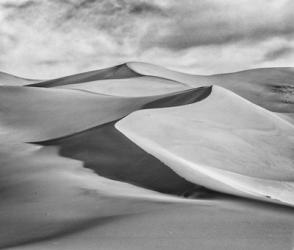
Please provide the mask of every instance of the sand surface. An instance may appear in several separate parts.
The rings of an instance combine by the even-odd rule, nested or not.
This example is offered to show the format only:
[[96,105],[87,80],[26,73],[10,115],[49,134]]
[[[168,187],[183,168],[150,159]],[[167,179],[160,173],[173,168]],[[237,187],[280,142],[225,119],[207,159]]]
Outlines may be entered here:
[[290,68],[260,69],[210,76],[189,75],[149,64],[132,62],[105,69],[44,81],[27,80],[2,73],[0,77],[0,119],[0,249],[29,250],[92,249],[202,249],[206,250],[219,249],[241,250],[246,249],[293,249],[294,161],[293,85],[294,71]]
[[225,250],[232,249],[265,250],[292,249],[293,225],[294,224],[292,211],[282,208],[264,206],[260,204],[250,203],[230,198],[229,201],[225,199],[216,200],[213,205],[207,206],[200,204],[170,205],[160,206],[153,204],[153,210],[136,214],[110,218],[81,232],[77,232],[69,235],[51,240],[20,247],[10,248],[15,250],[22,249],[28,250],[81,249],[91,250],[94,249],[113,249],[124,250],[141,249],[145,250],[150,249],[166,250],[171,249],[182,249],[186,250],[195,249],[201,249],[205,250],[218,249]]

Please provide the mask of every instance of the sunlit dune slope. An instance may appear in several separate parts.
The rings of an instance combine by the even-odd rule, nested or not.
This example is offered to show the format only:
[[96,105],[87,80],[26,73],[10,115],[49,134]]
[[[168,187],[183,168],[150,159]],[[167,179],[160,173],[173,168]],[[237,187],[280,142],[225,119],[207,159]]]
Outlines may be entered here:
[[117,96],[135,97],[136,96],[147,96],[165,94],[180,91],[187,89],[191,89],[191,87],[185,84],[171,80],[169,80],[162,78],[146,76],[137,77],[122,79],[113,79],[101,80],[86,82],[78,84],[73,84],[63,85],[58,88],[74,89],[78,89],[91,92]]
[[212,189],[242,196],[294,205],[293,193],[294,189],[294,126],[276,115],[251,103],[227,90],[214,86],[212,94],[201,102],[185,106],[168,108],[143,110],[135,112],[118,122],[116,126],[120,131],[145,150],[162,161],[185,179]]
[[[1,196],[0,207],[0,225],[6,225],[0,227],[0,248],[22,244],[27,244],[62,237],[74,232],[81,231],[96,225],[102,225],[122,215],[136,213],[154,209],[155,205],[170,203],[185,203],[185,200],[138,187],[144,186],[155,190],[178,194],[194,186],[158,160],[139,148],[126,137],[114,128],[112,120],[126,114],[136,108],[183,105],[201,101],[210,95],[211,88],[201,88],[168,95],[145,98],[116,98],[70,90],[30,88],[22,87],[1,87],[0,105],[1,109],[0,160],[0,192]],[[71,133],[70,136],[41,143],[46,147],[24,143],[28,141],[51,139]],[[132,183],[138,186],[131,185],[120,181]],[[90,125],[96,127],[87,130]],[[101,175],[108,177],[104,179]]]
[[[119,119],[132,112],[143,107],[143,106],[148,103],[165,97],[169,95],[161,95],[146,97],[129,98],[110,96],[75,90],[63,89],[52,89],[2,86],[0,89],[0,126],[2,136],[12,139],[29,142],[52,139],[68,135],[90,128]],[[191,90],[193,94],[196,91]],[[195,100],[198,96],[196,93]]]
[[[218,85],[230,90],[258,105],[274,112],[287,113],[293,113],[294,107],[294,68],[265,68],[255,69],[231,73],[211,75],[206,76],[202,75],[193,75],[170,70],[156,65],[139,62],[130,62],[115,67],[79,74],[33,84],[33,86],[40,87],[56,87],[84,89],[90,91],[116,95],[131,96],[142,96],[146,91],[146,95],[167,93],[177,89],[176,82],[179,89],[192,88],[203,86]],[[156,76],[157,80],[149,79]],[[88,84],[81,84],[86,82]]]
[[260,106],[275,112],[292,113],[294,109],[294,68],[267,68],[255,69],[232,73],[213,75],[209,76],[191,75],[169,70],[162,67],[150,64],[133,62],[127,64],[132,70],[142,75],[145,75],[161,77],[177,81],[187,84],[193,87],[209,85],[218,85],[230,90]]
[[[200,76],[181,73],[144,63],[127,63],[110,68],[39,82],[19,78],[3,73],[0,77],[0,102],[0,249],[16,246],[20,249],[40,249],[60,249],[59,240],[67,247],[74,250],[73,238],[89,250],[101,243],[97,236],[103,226],[113,222],[101,237],[106,243],[121,217],[126,220],[122,227],[128,233],[128,226],[133,227],[135,237],[145,235],[146,230],[137,227],[139,219],[129,223],[126,216],[148,211],[147,222],[141,221],[142,226],[154,224],[150,217],[153,210],[164,207],[168,204],[191,204],[191,210],[168,211],[165,217],[159,213],[157,230],[168,232],[165,224],[177,216],[188,221],[193,218],[190,228],[196,228],[194,223],[199,222],[200,231],[186,230],[188,224],[178,221],[173,230],[185,240],[188,231],[194,239],[202,239],[207,232],[213,235],[217,226],[219,239],[231,239],[237,224],[246,226],[235,235],[250,235],[255,215],[252,211],[259,211],[262,218],[254,229],[268,239],[269,231],[263,229],[269,225],[280,225],[279,233],[284,234],[285,223],[290,217],[284,216],[282,224],[278,213],[263,213],[271,205],[265,203],[256,210],[249,201],[245,209],[240,202],[238,210],[235,205],[243,199],[223,195],[209,190],[286,205],[294,207],[294,163],[293,68],[258,69],[212,76]],[[199,190],[216,195],[199,199]],[[290,219],[286,232],[291,233],[293,223]],[[228,231],[223,235],[224,224]],[[255,231],[250,239],[256,239]],[[246,213],[249,206],[252,210]]]
[[[101,176],[138,185],[147,188],[162,192],[176,194],[180,195],[197,184],[190,183],[181,177],[174,173],[171,169],[156,158],[147,153],[114,128],[114,121],[67,137],[39,143],[42,145],[51,145],[58,146],[60,154],[65,157],[76,159],[84,162],[84,166],[93,170]],[[199,102],[208,97],[212,88],[207,87],[186,91],[181,93],[168,96],[146,104],[141,108],[160,108],[184,105]]]
[[42,80],[36,80],[23,78],[19,77],[9,74],[2,72],[0,72],[0,85],[17,86],[21,86],[26,85],[33,84],[40,81]]

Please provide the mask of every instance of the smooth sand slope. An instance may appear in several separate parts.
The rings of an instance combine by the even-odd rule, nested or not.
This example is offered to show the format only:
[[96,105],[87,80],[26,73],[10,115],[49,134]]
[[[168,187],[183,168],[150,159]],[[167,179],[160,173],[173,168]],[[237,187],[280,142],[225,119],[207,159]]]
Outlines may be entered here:
[[[293,116],[294,104],[294,68],[266,68],[247,70],[238,72],[203,76],[204,75],[192,75],[174,71],[152,64],[137,62],[130,62],[128,63],[109,68],[56,79],[35,84],[32,86],[41,87],[55,87],[81,89],[101,93],[126,96],[137,96],[168,93],[174,91],[204,86],[217,85],[226,88],[260,106],[274,112],[285,113],[288,120],[289,114]],[[157,80],[149,79],[156,76]]]
[[[42,145],[53,145],[58,147],[62,156],[79,160],[83,162],[85,167],[93,170],[101,176],[138,185],[150,189],[157,191],[181,195],[186,191],[193,190],[195,184],[190,183],[183,178],[176,174],[169,168],[156,158],[147,153],[118,131],[114,126],[115,122],[111,122],[73,135],[39,143]],[[208,97],[211,91],[211,87],[205,87],[172,95],[150,102],[142,107],[143,109],[148,108],[160,108],[178,106],[199,102]]]
[[218,85],[230,90],[258,105],[275,112],[289,113],[293,113],[294,107],[294,68],[273,68],[255,69],[232,73],[213,75],[209,76],[191,75],[169,70],[155,65],[143,63],[135,63],[137,62],[127,64],[132,70],[142,75],[155,76],[178,81],[189,85],[193,87],[208,85]]
[[55,87],[70,84],[74,84],[92,81],[98,80],[109,79],[120,79],[136,77],[141,76],[141,75],[131,69],[126,65],[128,64],[121,64],[123,65],[119,65],[112,67],[104,69],[87,72],[69,76],[64,77],[45,81],[35,84],[33,84],[33,86],[38,87]]
[[294,180],[294,126],[268,111],[257,106],[222,88],[214,86],[212,94],[201,102],[185,106],[169,108],[144,110],[135,112],[118,122],[116,126],[119,130],[141,147],[162,161],[180,175],[191,182],[199,184],[211,189],[258,199],[267,200],[293,205]]
[[32,84],[36,83],[41,81],[42,80],[28,79],[19,77],[9,74],[2,72],[0,72],[0,85],[16,86],[20,86]]
[[[26,142],[41,141],[61,137],[116,120],[121,118],[136,110],[141,108],[146,104],[173,94],[144,97],[132,97],[126,98],[86,92],[77,90],[18,87],[0,86],[0,123],[1,133],[11,140],[14,138]],[[195,95],[195,100],[202,95],[195,91],[191,90]],[[200,93],[206,93],[200,89]]]
[[[138,212],[153,209],[155,203],[182,203],[186,200],[166,196],[149,190],[139,188],[116,180],[122,180],[159,191],[178,194],[195,186],[176,174],[168,167],[139,148],[114,128],[111,122],[120,118],[137,109],[156,104],[158,99],[163,100],[156,105],[174,106],[200,101],[208,96],[211,88],[202,88],[169,95],[146,98],[121,98],[95,94],[80,91],[18,87],[1,87],[1,132],[0,137],[1,171],[0,234],[0,247],[16,245],[54,238],[95,225],[103,224],[106,217]],[[58,157],[56,148],[39,146],[24,143],[39,140],[55,139],[67,153],[67,158]],[[91,169],[114,180],[102,178],[89,169]],[[70,138],[54,139],[71,134]]]
[[[31,250],[92,249],[185,249],[224,249],[228,250],[251,249],[291,249],[294,228],[293,205],[294,125],[290,123],[293,117],[292,70],[288,68],[270,69],[260,69],[216,76],[195,76],[172,71],[153,65],[141,63],[129,63],[102,70],[89,72],[23,86],[23,82],[10,78],[0,90],[0,249]],[[235,195],[225,195],[202,188],[202,186],[218,191]],[[223,85],[228,90],[214,86],[210,88],[211,84]],[[263,108],[279,112],[274,113]],[[289,206],[276,205],[272,202]],[[244,199],[236,196],[251,198]]]
[[1,152],[0,189],[1,198],[0,205],[0,249],[5,249],[9,246],[13,246],[32,243],[45,240],[53,240],[71,233],[81,231],[93,226],[102,226],[109,221],[115,220],[116,217],[126,214],[138,213],[144,211],[153,210],[155,204],[181,203],[181,200],[143,189],[124,183],[100,177],[92,171],[84,168],[81,162],[59,157],[54,149],[40,149],[36,146],[27,146],[26,152],[14,152],[15,146],[5,143],[6,147],[11,147],[11,154]]
[[[195,249],[206,250],[275,250],[279,249],[286,250],[292,248],[293,222],[293,211],[280,207],[263,206],[262,204],[250,203],[238,200],[231,197],[228,199],[215,199],[212,205],[192,204],[186,204],[181,206],[173,204],[158,207],[158,204],[153,204],[154,209],[143,213],[126,216],[117,217],[102,224],[52,240],[40,242],[32,245],[18,247],[10,249],[17,250],[78,250],[83,249],[87,250],[100,249],[113,250],[111,249],[126,250],[148,250],[152,249],[161,250],[176,250],[180,249],[187,250]],[[207,199],[204,203],[208,203]]]
[[146,76],[136,77],[125,79],[116,79],[100,80],[88,82],[77,84],[73,84],[63,85],[58,88],[73,89],[77,89],[96,93],[100,93],[109,95],[130,97],[147,96],[157,95],[164,94],[186,90],[192,88],[185,84],[171,80],[169,80],[162,78]]

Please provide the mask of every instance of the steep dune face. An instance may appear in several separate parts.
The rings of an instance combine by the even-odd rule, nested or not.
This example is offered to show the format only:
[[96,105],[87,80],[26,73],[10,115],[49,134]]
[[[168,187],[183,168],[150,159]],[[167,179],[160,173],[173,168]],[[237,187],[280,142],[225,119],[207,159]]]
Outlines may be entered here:
[[293,195],[294,187],[293,181],[294,177],[294,126],[275,115],[219,87],[214,87],[211,95],[200,103],[179,107],[144,110],[133,113],[116,124],[117,128],[134,142],[169,166],[177,173],[191,182],[197,183],[212,189],[234,194],[261,199],[271,196],[271,201],[294,205]]
[[194,185],[178,175],[156,158],[147,153],[114,128],[114,121],[86,131],[63,138],[39,143],[40,145],[47,146],[57,146],[61,156],[78,160],[84,163],[84,167],[94,170],[98,175],[115,180],[126,182],[161,192],[179,195],[187,190],[192,189]]
[[55,87],[79,89],[112,95],[131,96],[138,96],[168,93],[185,89],[204,86],[217,85],[226,88],[260,106],[274,112],[285,113],[293,113],[294,107],[294,72],[293,68],[274,68],[254,69],[232,73],[211,75],[210,76],[192,75],[174,71],[152,64],[137,62],[131,62],[110,68],[74,75],[30,85],[37,87]]
[[[38,143],[45,146],[58,146],[61,155],[65,157],[76,159],[83,162],[85,167],[93,170],[101,176],[130,183],[161,192],[177,194],[181,194],[197,185],[190,183],[181,177],[174,173],[171,169],[156,158],[147,153],[128,139],[114,128],[114,121],[67,137]],[[204,88],[186,91],[181,93],[168,96],[146,104],[141,108],[161,108],[185,105],[198,102],[208,97],[211,91],[210,87]]]
[[0,72],[0,85],[16,86],[20,86],[32,84],[38,82],[42,80],[40,80],[26,79],[2,72]]
[[92,71],[74,75],[64,77],[46,81],[41,82],[32,86],[37,87],[55,87],[70,84],[74,84],[92,81],[107,79],[120,79],[136,77],[142,76],[140,74],[136,72],[129,68],[126,64],[121,64],[123,65],[118,65],[113,67],[99,70]]
[[[166,204],[183,202],[181,200],[124,183],[100,177],[89,169],[84,168],[82,162],[58,156],[57,152],[52,148],[40,149],[40,146],[24,144],[17,146],[21,151],[15,151],[15,145],[4,143],[1,138],[0,181],[0,249],[6,249],[7,247],[53,239],[90,228],[95,225],[100,226],[113,220],[122,215],[151,210],[156,203]],[[3,153],[2,146],[10,148],[10,152]]]
[[[236,209],[237,198],[227,197],[226,209],[220,194],[214,194],[219,198],[197,199],[199,185],[215,191],[276,203],[293,206],[294,174],[293,71],[289,68],[262,69],[212,76],[197,76],[171,71],[154,65],[139,63],[128,63],[114,67],[32,84],[32,80],[25,80],[4,74],[0,75],[0,98],[0,248],[19,245],[19,249],[55,249],[60,249],[56,241],[65,239],[63,246],[73,249],[94,249],[100,242],[101,225],[110,225],[103,237],[114,232],[118,218],[126,219],[121,230],[128,231],[130,225],[140,237],[146,232],[144,219],[141,223],[142,227],[128,223],[125,214],[135,214],[164,207],[168,204],[191,204],[191,210],[183,209],[176,213],[169,211],[166,218],[160,214],[157,223],[160,230],[166,232],[166,223],[178,217],[190,222],[192,237],[199,246],[199,240],[210,249],[209,240],[202,236],[208,232],[212,235],[217,224],[219,238],[231,243],[232,236],[248,235],[256,242],[256,233],[250,236],[252,223],[256,232],[261,232],[267,240],[269,233],[264,227],[272,226],[274,234],[277,225],[285,240],[285,223],[287,222],[287,237],[293,230],[293,210],[283,217],[282,224],[280,214],[269,212],[255,225],[255,212],[263,213],[268,204],[258,209],[252,207],[249,201],[246,208]],[[187,224],[174,228],[182,238],[187,235]],[[184,199],[174,195],[182,195],[193,194],[195,199]],[[233,235],[241,224],[250,226]],[[269,242],[265,249],[281,249]],[[93,238],[88,238],[88,230],[93,228]],[[196,224],[201,226],[201,232],[194,232]],[[158,240],[156,231],[150,240]],[[225,224],[227,231],[226,237],[222,232]],[[76,247],[74,240],[82,243]],[[239,238],[234,246],[240,246]],[[27,84],[31,86],[10,86]],[[218,247],[219,240],[213,243]],[[273,113],[265,109],[280,112]],[[249,206],[252,212],[246,212]],[[258,243],[252,249],[258,249]]]
[[[146,104],[155,105],[154,101],[161,99],[160,106],[182,105],[203,100],[210,94],[210,88],[202,88],[171,95],[157,96],[150,98],[117,98],[69,90],[14,87],[1,87],[0,105],[1,109],[0,160],[0,192],[1,196],[0,207],[0,225],[6,225],[0,227],[0,248],[56,238],[96,225],[100,225],[121,215],[154,209],[157,203],[165,204],[186,202],[181,199],[172,197],[138,187],[143,186],[159,191],[178,194],[195,186],[176,174],[167,166],[138,147],[114,128],[113,123],[109,123],[115,116],[119,118],[136,108],[144,108]],[[28,141],[51,139],[69,134],[73,134],[71,136],[42,143],[45,147],[24,143]],[[56,149],[52,145],[58,146],[63,157],[59,156]],[[132,183],[138,186],[131,185],[120,181]],[[98,126],[87,130],[89,126]],[[108,177],[103,179],[100,175]]]

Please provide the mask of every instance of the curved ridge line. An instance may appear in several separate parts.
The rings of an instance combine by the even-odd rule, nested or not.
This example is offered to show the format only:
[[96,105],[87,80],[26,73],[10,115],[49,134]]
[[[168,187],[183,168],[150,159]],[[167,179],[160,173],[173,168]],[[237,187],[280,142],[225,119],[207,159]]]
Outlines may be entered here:
[[[229,194],[239,195],[243,197],[249,198],[253,198],[259,200],[268,201],[276,203],[277,199],[275,200],[267,198],[263,196],[259,197],[260,194],[258,192],[250,191],[245,184],[241,185],[237,182],[226,176],[219,173],[215,173],[214,170],[218,172],[222,171],[223,172],[231,172],[229,171],[225,171],[216,169],[212,167],[208,167],[209,169],[205,166],[199,164],[195,164],[178,156],[163,148],[156,143],[153,142],[148,139],[138,136],[131,132],[126,130],[120,126],[120,122],[118,122],[113,126],[117,129],[136,144],[148,153],[152,155],[158,159],[161,160],[157,153],[152,153],[152,148],[156,148],[158,153],[159,151],[163,155],[168,156],[167,158],[173,159],[177,162],[179,162],[189,167],[189,169],[198,171],[199,173],[217,181],[221,182],[223,185],[236,190],[239,194],[222,190],[221,191]],[[163,159],[162,161],[165,165],[169,167],[182,177],[188,181],[198,184],[184,176],[180,172],[179,168],[170,167]],[[282,203],[290,206],[294,206],[293,204],[283,201],[278,200]],[[218,191],[220,191],[216,188],[206,187]],[[199,167],[196,169],[191,166],[195,166],[195,165]],[[259,177],[255,179],[260,179]]]

